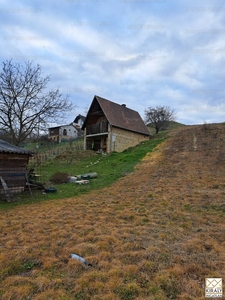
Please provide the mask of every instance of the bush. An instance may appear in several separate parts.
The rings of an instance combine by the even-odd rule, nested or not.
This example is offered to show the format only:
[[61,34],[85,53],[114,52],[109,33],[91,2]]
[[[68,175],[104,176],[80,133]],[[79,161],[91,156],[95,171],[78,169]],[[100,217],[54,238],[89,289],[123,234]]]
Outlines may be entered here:
[[57,172],[55,173],[54,173],[50,179],[51,182],[55,184],[60,184],[68,182],[69,176],[71,176],[67,173],[61,172]]

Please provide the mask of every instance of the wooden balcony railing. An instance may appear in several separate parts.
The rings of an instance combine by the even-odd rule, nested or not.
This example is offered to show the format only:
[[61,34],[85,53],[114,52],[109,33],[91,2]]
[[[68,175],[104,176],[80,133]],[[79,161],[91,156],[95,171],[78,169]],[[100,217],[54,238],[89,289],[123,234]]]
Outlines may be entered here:
[[87,125],[86,130],[86,135],[88,135],[102,133],[108,132],[108,122],[104,121],[101,122],[97,124]]

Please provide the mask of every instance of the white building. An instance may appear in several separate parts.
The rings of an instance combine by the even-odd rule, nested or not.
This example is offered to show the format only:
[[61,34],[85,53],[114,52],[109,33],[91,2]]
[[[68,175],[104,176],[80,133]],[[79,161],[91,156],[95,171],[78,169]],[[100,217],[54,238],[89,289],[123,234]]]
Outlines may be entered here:
[[49,128],[49,139],[58,143],[65,141],[67,141],[74,140],[78,138],[78,130],[74,125],[70,124],[71,125],[63,125]]
[[49,128],[49,132],[48,137],[49,139],[58,143],[62,143],[61,142],[74,140],[82,136],[82,132],[81,128],[83,124],[85,117],[79,115],[75,118],[74,122],[68,125],[63,125],[52,127]]

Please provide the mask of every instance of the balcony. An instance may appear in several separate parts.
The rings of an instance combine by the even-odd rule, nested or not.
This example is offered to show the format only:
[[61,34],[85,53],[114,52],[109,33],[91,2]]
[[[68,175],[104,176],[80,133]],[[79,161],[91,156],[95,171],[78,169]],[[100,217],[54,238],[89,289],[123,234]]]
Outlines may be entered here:
[[86,130],[86,135],[90,135],[103,133],[107,133],[108,131],[108,123],[107,121],[103,121],[97,124],[87,125]]

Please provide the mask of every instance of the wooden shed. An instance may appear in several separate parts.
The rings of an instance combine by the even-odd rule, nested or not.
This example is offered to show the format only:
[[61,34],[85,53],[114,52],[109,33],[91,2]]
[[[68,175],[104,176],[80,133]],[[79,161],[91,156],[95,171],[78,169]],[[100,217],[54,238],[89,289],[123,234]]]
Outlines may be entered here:
[[32,154],[31,152],[19,147],[12,145],[7,142],[0,139],[0,195],[2,199],[5,195],[4,182],[12,195],[13,194],[18,193],[24,191],[26,186],[27,176],[28,171],[27,168],[29,158]]

